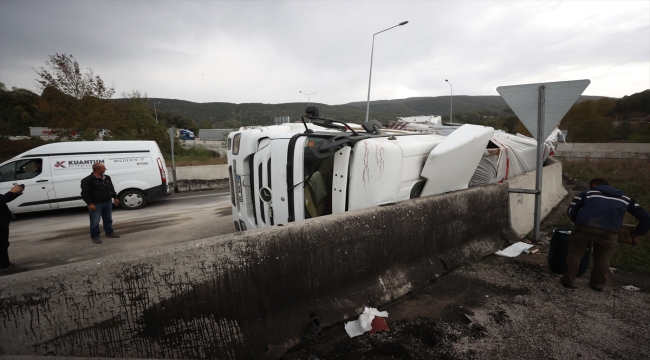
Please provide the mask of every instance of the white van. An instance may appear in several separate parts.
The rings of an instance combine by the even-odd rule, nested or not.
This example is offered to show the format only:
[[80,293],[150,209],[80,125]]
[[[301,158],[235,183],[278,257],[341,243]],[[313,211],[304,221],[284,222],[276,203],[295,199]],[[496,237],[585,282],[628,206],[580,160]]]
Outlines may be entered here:
[[7,193],[16,183],[26,185],[22,196],[7,204],[13,213],[21,213],[54,209],[86,206],[81,196],[80,180],[91,173],[93,163],[99,162],[106,165],[106,174],[111,177],[116,191],[119,195],[120,205],[126,209],[138,209],[144,207],[150,199],[170,195],[170,190],[167,184],[166,165],[158,145],[153,141],[87,141],[83,142],[64,142],[48,144],[37,147],[0,164],[0,194]]

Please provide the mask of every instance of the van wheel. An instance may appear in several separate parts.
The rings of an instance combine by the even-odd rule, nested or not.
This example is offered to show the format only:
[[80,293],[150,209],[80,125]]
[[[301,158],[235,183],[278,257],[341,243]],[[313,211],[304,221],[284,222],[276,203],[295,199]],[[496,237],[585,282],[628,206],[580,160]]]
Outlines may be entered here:
[[120,196],[120,206],[125,209],[130,210],[134,210],[139,209],[143,207],[147,204],[147,199],[146,195],[142,192],[138,190],[125,190]]

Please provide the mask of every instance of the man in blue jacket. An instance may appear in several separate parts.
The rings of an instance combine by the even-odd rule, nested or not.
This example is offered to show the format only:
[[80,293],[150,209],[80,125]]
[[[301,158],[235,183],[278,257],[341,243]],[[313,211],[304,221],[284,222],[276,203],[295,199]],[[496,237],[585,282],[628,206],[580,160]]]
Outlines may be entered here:
[[619,233],[623,224],[623,219],[626,212],[631,213],[639,222],[631,235],[636,242],[650,230],[650,215],[633,199],[625,195],[622,191],[610,186],[607,180],[600,178],[594,178],[589,183],[590,189],[575,196],[566,213],[576,225],[569,239],[569,249],[565,267],[561,281],[563,286],[572,289],[577,288],[574,283],[581,259],[584,255],[590,242],[593,242],[593,255],[594,261],[590,281],[590,287],[596,291],[602,291],[607,279],[609,267],[609,261],[615,249]]

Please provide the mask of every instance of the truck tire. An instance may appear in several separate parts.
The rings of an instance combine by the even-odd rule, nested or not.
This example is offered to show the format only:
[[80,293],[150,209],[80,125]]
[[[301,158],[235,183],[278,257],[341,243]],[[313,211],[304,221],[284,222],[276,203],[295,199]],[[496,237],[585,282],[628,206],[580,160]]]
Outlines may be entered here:
[[119,197],[121,207],[128,210],[134,210],[139,209],[143,207],[147,204],[147,196],[141,191],[133,189],[129,189],[122,192]]

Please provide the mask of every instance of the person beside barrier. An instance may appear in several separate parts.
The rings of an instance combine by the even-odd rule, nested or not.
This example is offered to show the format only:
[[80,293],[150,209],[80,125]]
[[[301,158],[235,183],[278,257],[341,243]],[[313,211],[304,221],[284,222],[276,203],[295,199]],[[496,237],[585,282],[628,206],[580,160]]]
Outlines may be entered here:
[[94,163],[92,167],[93,172],[88,176],[81,180],[81,195],[83,199],[88,205],[90,221],[90,233],[92,241],[96,244],[101,244],[99,225],[100,217],[103,221],[103,226],[106,236],[112,238],[119,238],[120,236],[115,233],[112,227],[112,205],[119,206],[119,200],[114,188],[110,176],[104,174],[106,170],[105,165],[101,163]]
[[563,274],[560,280],[562,285],[567,288],[576,289],[574,283],[580,262],[589,244],[593,241],[593,255],[594,261],[590,281],[590,287],[596,291],[602,291],[607,279],[610,258],[614,252],[619,233],[623,225],[624,214],[630,212],[639,222],[632,234],[633,239],[638,242],[641,236],[645,235],[650,228],[650,215],[633,199],[625,195],[623,191],[610,186],[607,180],[600,178],[594,178],[589,183],[590,189],[585,191],[574,197],[567,210],[567,215],[576,225],[569,239],[569,249]]
[[9,225],[13,217],[13,216],[7,205],[7,203],[12,201],[23,193],[24,185],[18,185],[14,184],[10,191],[3,195],[0,195],[0,269],[4,274],[11,271],[16,268],[9,260],[8,252],[9,242]]

